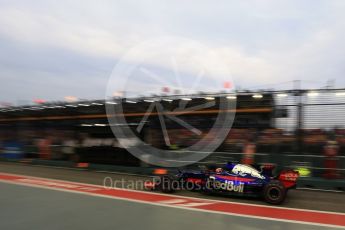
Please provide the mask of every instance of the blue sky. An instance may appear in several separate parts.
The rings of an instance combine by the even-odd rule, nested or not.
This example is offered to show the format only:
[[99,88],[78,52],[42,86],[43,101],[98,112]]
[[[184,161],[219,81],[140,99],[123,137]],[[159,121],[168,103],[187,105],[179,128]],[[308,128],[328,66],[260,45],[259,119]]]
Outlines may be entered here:
[[[116,64],[128,60],[123,58],[133,49],[146,41],[158,40],[162,37],[179,37],[202,44],[209,52],[202,53],[204,60],[210,60],[208,64],[209,71],[205,78],[212,76],[199,91],[208,90],[206,86],[211,79],[217,83],[212,90],[222,90],[220,83],[226,80],[225,73],[232,73],[230,78],[237,87],[250,89],[265,88],[290,88],[293,83],[284,83],[299,79],[303,81],[303,86],[309,88],[323,87],[329,79],[335,80],[336,87],[345,87],[344,73],[345,69],[345,49],[343,43],[345,39],[345,1],[338,0],[308,1],[231,1],[227,0],[213,1],[127,1],[32,1],[0,0],[0,76],[2,84],[0,86],[0,101],[9,101],[15,103],[21,100],[30,101],[35,98],[41,98],[49,100],[63,100],[64,96],[71,95],[86,99],[104,98],[108,81]],[[140,63],[165,80],[173,70],[170,64],[159,55],[148,59],[146,52],[130,58],[129,65]],[[182,79],[190,83],[198,72],[192,63],[184,62],[179,64],[179,69]],[[135,72],[137,80],[133,79],[137,84],[130,84],[132,91],[153,93],[154,90],[138,83],[146,77]],[[210,52],[217,54],[229,71],[219,73],[220,66],[211,60]],[[152,50],[154,54],[165,52],[164,48],[157,47]],[[159,92],[160,86],[158,82],[155,90]]]

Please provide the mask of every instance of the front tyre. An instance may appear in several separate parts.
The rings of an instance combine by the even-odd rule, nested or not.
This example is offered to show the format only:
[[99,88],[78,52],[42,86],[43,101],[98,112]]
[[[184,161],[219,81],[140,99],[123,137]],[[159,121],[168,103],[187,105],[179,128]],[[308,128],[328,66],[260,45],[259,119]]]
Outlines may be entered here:
[[214,179],[208,178],[207,178],[204,186],[202,190],[205,195],[211,195],[213,193],[214,189]]
[[265,185],[263,192],[263,195],[266,202],[272,204],[276,204],[274,205],[280,204],[285,200],[287,191],[283,184],[281,182],[277,181],[273,181]]
[[170,176],[163,176],[162,178],[161,176],[161,180],[160,184],[159,189],[160,190],[164,193],[171,193],[175,191],[177,189],[174,186],[176,181],[177,180],[175,180]]

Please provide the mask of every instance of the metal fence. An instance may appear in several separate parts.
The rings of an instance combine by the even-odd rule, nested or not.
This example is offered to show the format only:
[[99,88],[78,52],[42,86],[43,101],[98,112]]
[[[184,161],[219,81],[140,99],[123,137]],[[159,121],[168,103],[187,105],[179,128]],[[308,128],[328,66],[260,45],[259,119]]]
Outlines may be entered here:
[[287,113],[285,117],[281,117],[275,118],[275,127],[283,130],[286,134],[294,135],[296,146],[294,153],[304,153],[308,154],[313,153],[323,153],[323,147],[330,141],[336,142],[340,149],[339,153],[344,153],[345,137],[345,124],[344,120],[345,116],[345,89],[319,89],[315,90],[298,90],[275,92],[275,108],[285,109]]
[[[329,157],[326,153],[328,147],[336,151],[336,162],[337,171],[343,178],[345,165],[345,89],[318,89],[314,90],[257,91],[253,92],[248,91],[238,92],[238,108],[242,109],[241,119],[237,119],[237,127],[232,128],[228,138],[217,150],[201,163],[234,161],[241,162],[244,154],[243,150],[246,143],[251,142],[255,143],[255,163],[273,163],[281,167],[290,167],[304,169],[310,172],[309,176],[323,177],[330,167],[327,162]],[[12,119],[19,115],[32,116],[39,112],[43,114],[48,113],[48,108],[37,111],[25,110],[18,112],[7,110],[3,119]],[[72,119],[68,122],[77,133],[84,127],[79,127],[88,121]],[[102,160],[100,155],[106,153],[104,146],[96,146],[91,149],[93,153],[98,153],[92,159]],[[97,112],[104,113],[104,108],[89,105],[89,107],[77,107],[81,110],[71,112],[90,113],[84,109],[93,109]],[[191,118],[197,126],[207,123],[204,116],[196,115]],[[16,126],[19,136],[23,134],[23,127],[29,127],[30,119],[27,125],[19,125],[24,121],[8,123]],[[103,134],[106,127],[102,127],[89,125],[89,129],[97,130],[97,134]],[[274,112],[263,112],[259,114],[255,108],[271,108]],[[118,156],[120,151],[111,149],[112,146],[106,146],[112,154]],[[48,124],[48,120],[36,127],[40,128]],[[254,109],[255,112],[245,114],[248,108]],[[3,129],[13,129],[7,123]],[[128,155],[123,154],[123,158],[129,159]],[[54,129],[54,126],[50,125],[49,131]],[[59,105],[58,114],[62,113]],[[268,96],[260,98],[260,94]],[[55,120],[50,123],[59,124]],[[179,139],[187,139],[184,135]],[[32,133],[37,129],[31,128]],[[92,123],[101,123],[98,120]],[[107,157],[105,162],[110,162]],[[138,104],[134,107],[138,110]],[[108,154],[112,160],[113,156]]]

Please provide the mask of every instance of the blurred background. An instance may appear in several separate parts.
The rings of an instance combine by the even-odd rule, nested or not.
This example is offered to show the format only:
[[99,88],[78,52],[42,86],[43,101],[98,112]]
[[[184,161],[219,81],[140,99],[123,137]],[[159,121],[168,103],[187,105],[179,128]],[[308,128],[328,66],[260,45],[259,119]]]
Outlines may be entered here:
[[[305,187],[344,190],[345,146],[345,117],[344,45],[344,1],[238,1],[202,2],[188,1],[182,5],[175,1],[103,1],[99,4],[89,1],[36,2],[4,1],[0,2],[0,102],[0,156],[2,160],[68,167],[99,168],[115,171],[137,172],[151,174],[155,166],[143,162],[133,156],[118,143],[111,130],[104,105],[122,106],[126,124],[115,124],[135,131],[153,100],[158,100],[169,110],[173,112],[185,98],[187,106],[196,106],[213,101],[213,106],[178,116],[204,133],[209,131],[219,113],[219,101],[223,99],[235,102],[235,120],[227,137],[219,147],[199,164],[220,164],[228,161],[277,165],[277,169],[288,167],[298,170],[302,177],[299,183]],[[163,36],[177,36],[201,43],[208,48],[196,54],[209,65],[206,80],[199,89],[187,94],[184,91],[198,74],[195,63],[187,61],[196,55],[187,47],[179,46],[180,53],[184,54],[184,61],[177,66],[181,81],[176,87],[173,77],[177,69],[159,55],[147,57],[153,53],[164,53],[176,48],[172,46],[162,47],[136,54],[125,60],[129,66],[140,64],[154,73],[156,82],[148,87],[148,71],[134,72],[135,78],[125,91],[113,92],[112,97],[104,96],[109,78],[113,69],[133,48],[148,40],[158,39]],[[169,119],[164,117],[171,143],[167,144],[161,129],[159,117],[153,113],[148,119],[138,137],[149,145],[172,152],[182,152],[205,136],[194,133]],[[222,59],[222,65],[211,61],[211,53],[216,53]],[[122,84],[124,79],[120,75],[116,84]]]
[[[220,111],[218,105],[220,99],[236,100],[236,113],[233,125],[228,135],[222,144],[206,158],[194,165],[224,164],[229,161],[251,164],[275,164],[277,169],[293,168],[299,171],[302,177],[299,183],[303,187],[343,190],[345,158],[345,129],[343,121],[345,113],[345,89],[324,88],[311,90],[261,91],[237,91],[237,95],[224,93],[189,95],[188,107],[213,101],[214,105],[209,108],[182,114],[178,117],[199,129],[204,134],[198,135],[165,117],[166,126],[170,140],[169,146],[165,143],[158,114],[151,114],[137,137],[154,147],[173,152],[188,153],[187,148],[203,138],[212,126]],[[106,169],[110,171],[138,172],[151,175],[156,166],[140,161],[119,144],[111,130],[105,110],[106,103],[114,104],[114,101],[98,100],[67,102],[42,102],[32,106],[10,107],[2,108],[0,115],[0,123],[1,159],[7,161],[16,161],[37,164],[96,169]],[[145,114],[151,102],[148,98],[131,98],[130,102],[125,98],[117,98],[118,104],[113,106],[122,106],[127,124],[115,124],[135,131]],[[182,96],[171,95],[160,98],[163,106],[172,110],[178,107]]]

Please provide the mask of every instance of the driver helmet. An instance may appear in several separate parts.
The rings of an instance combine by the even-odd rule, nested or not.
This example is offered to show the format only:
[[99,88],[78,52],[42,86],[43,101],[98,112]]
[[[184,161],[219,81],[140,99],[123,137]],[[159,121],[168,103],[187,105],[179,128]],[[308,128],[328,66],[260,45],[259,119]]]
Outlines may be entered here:
[[222,168],[218,168],[214,171],[218,174],[219,174],[223,172],[223,169]]

